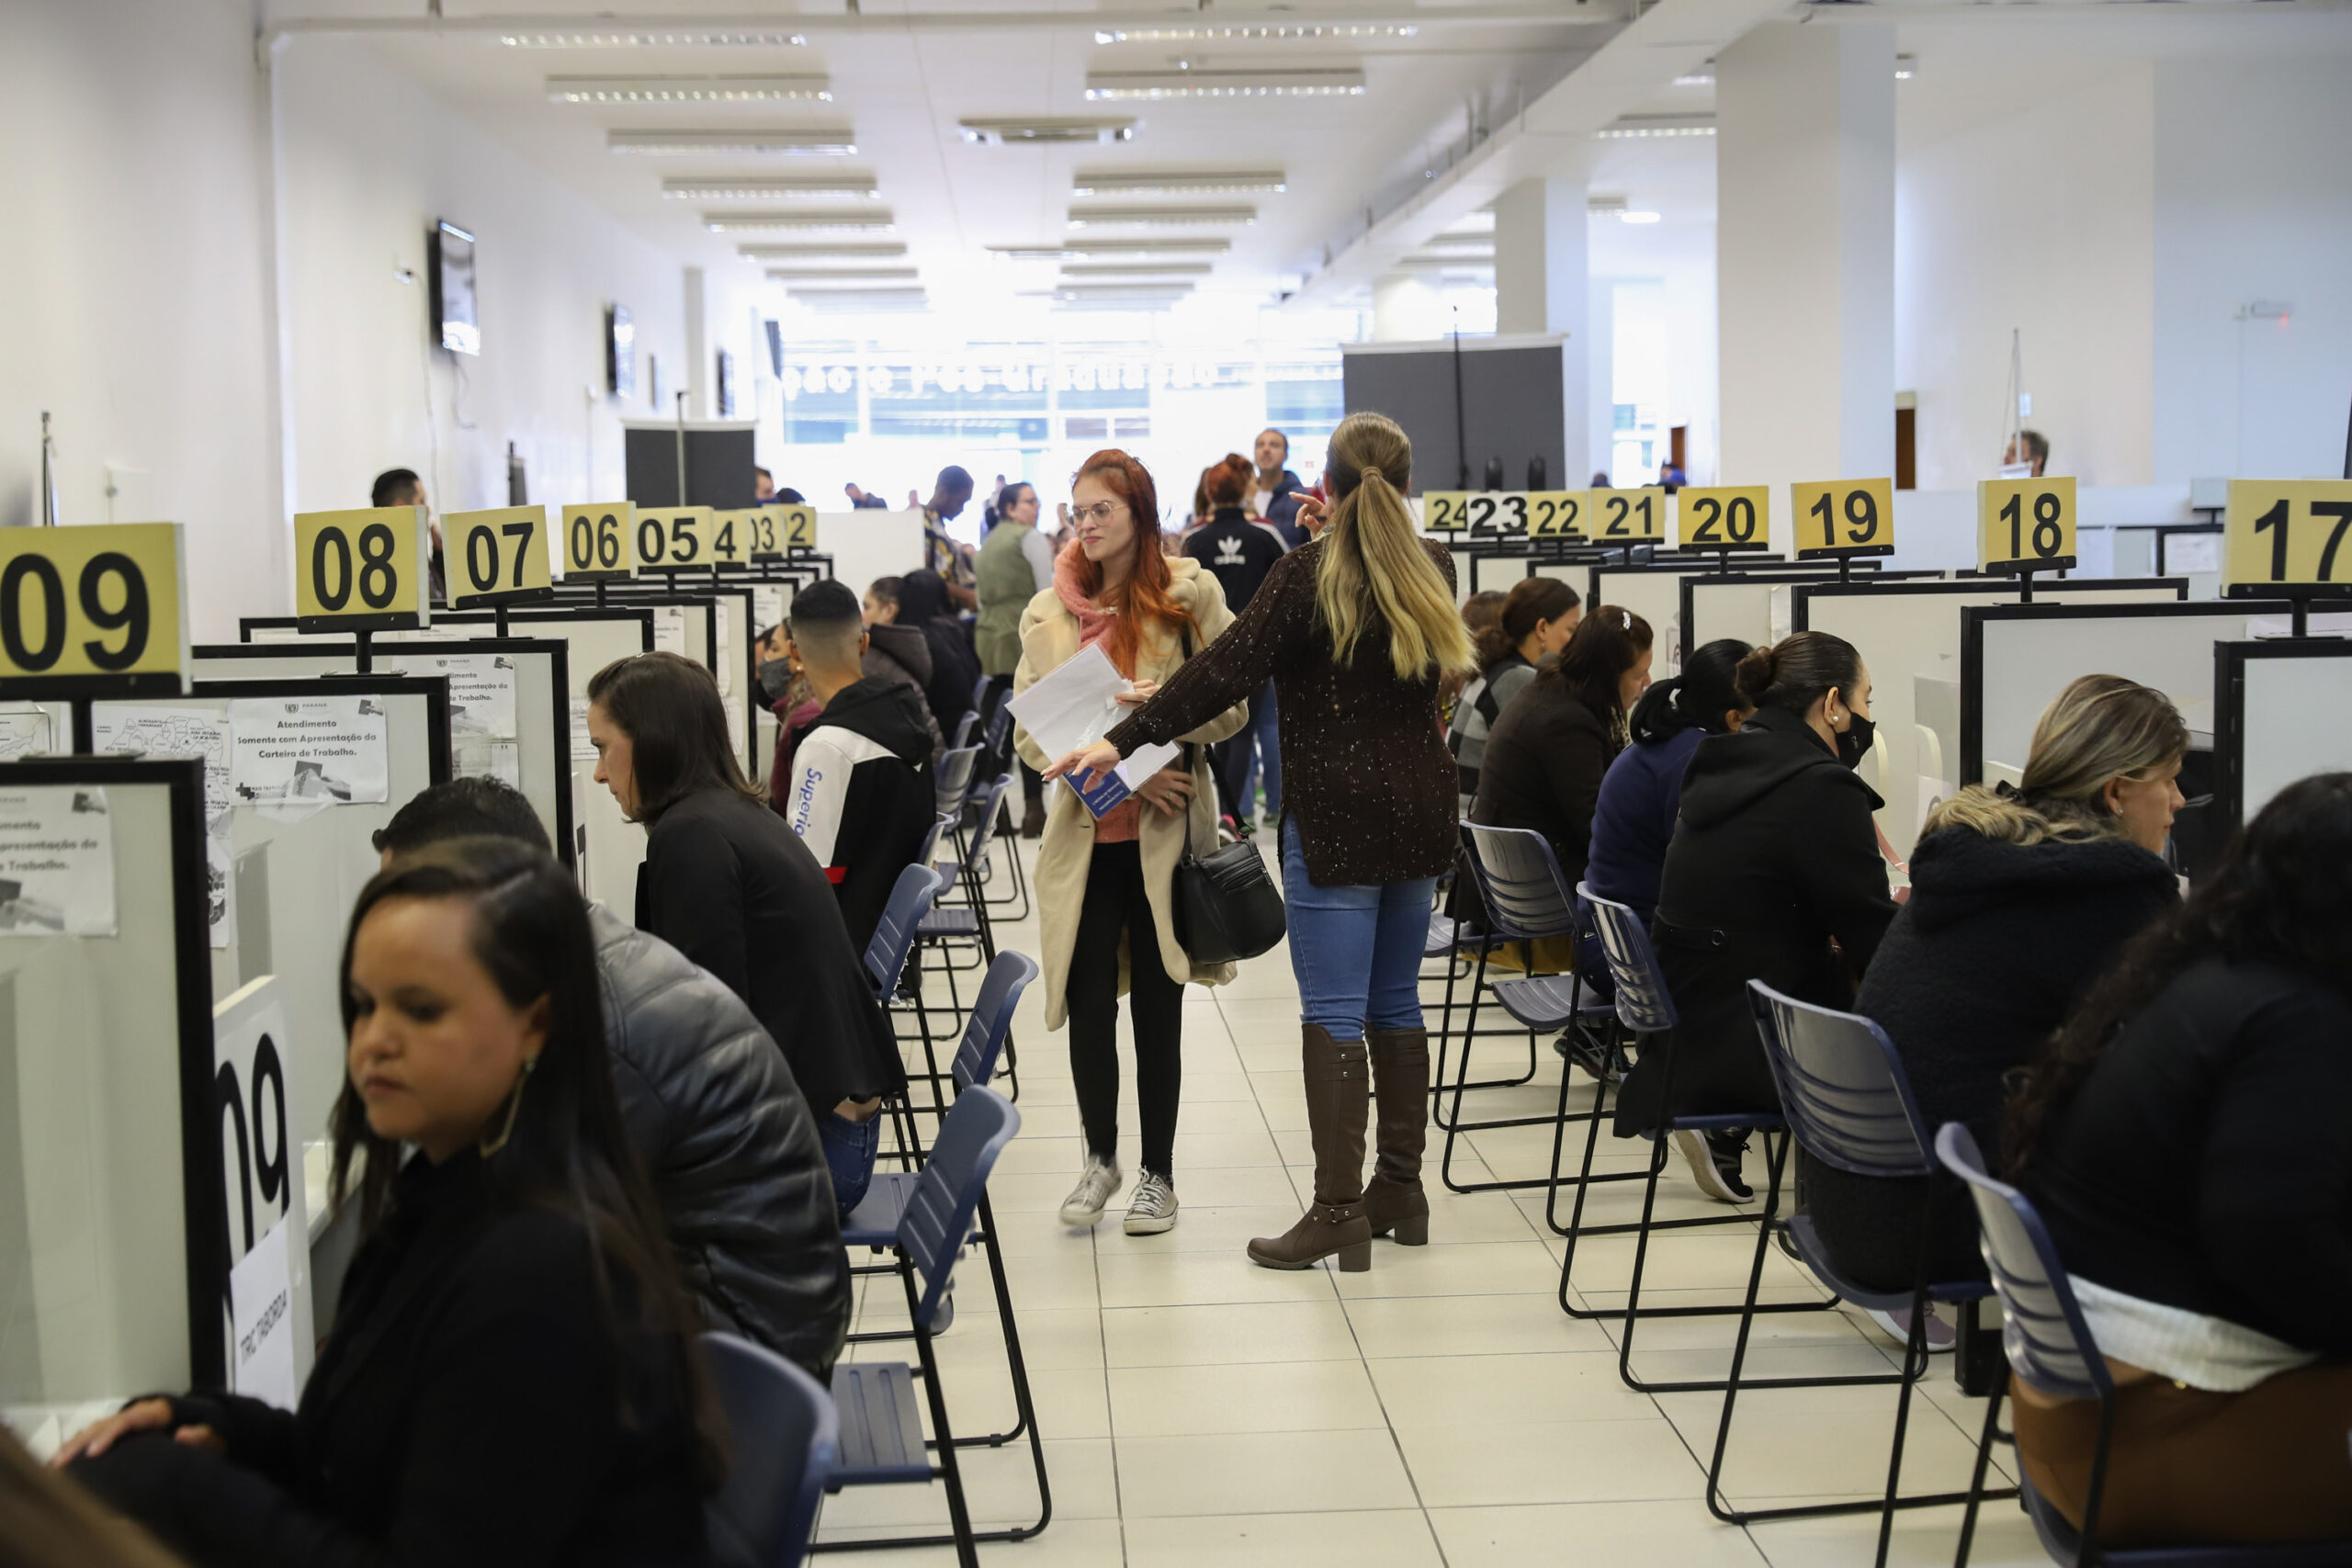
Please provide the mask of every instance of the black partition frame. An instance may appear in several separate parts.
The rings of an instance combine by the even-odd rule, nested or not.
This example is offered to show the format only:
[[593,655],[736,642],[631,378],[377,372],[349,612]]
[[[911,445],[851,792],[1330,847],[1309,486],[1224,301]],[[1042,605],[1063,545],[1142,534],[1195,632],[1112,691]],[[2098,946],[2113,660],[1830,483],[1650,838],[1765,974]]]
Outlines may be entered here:
[[[2215,822],[2222,834],[2233,833],[2244,826],[2246,741],[2244,709],[2247,665],[2256,660],[2284,659],[2352,659],[2352,639],[2306,637],[2252,641],[2223,641],[2215,645],[2215,700],[2213,750],[2215,761]],[[2346,681],[2352,683],[2352,662],[2343,671]]]
[[[1682,631],[1685,657],[1701,645],[1690,632],[1695,613],[1694,587],[1702,584],[1753,583],[1781,584],[1841,581],[1836,569],[1776,559],[1751,563],[1749,567],[1736,567],[1729,572],[1713,571],[1685,575],[1679,590],[1679,624]],[[1930,570],[1881,571],[1876,561],[1857,560],[1854,566],[1869,570],[1868,581],[1872,583],[1904,581],[1941,581],[1942,573]],[[1626,569],[1610,568],[1613,573]]]
[[228,1215],[220,1152],[208,920],[209,891],[205,846],[204,764],[200,759],[128,758],[66,755],[0,762],[0,785],[167,785],[172,823],[172,890],[179,1049],[181,1168],[191,1382],[198,1389],[226,1389],[228,1382],[226,1348],[217,1312],[229,1286]]
[[[1979,577],[1971,579],[1917,581],[1869,581],[1815,582],[1800,581],[1792,584],[1792,632],[1808,630],[1810,604],[1815,597],[1845,597],[1861,594],[1886,596],[1928,596],[1949,594],[1975,594],[2004,591],[2020,580],[2007,577]],[[2101,590],[2171,589],[2177,600],[2186,601],[2188,592],[2186,579],[2177,578],[2081,579],[2070,581],[2070,587],[2095,585]],[[2157,602],[2141,602],[2132,607],[2142,610]]]
[[[571,755],[569,647],[563,640],[551,638],[492,637],[417,644],[388,643],[372,650],[372,659],[393,659],[401,647],[417,647],[448,654],[517,653],[546,655],[551,659],[553,682],[561,706],[553,718],[554,756],[568,764]],[[247,643],[197,646],[190,656],[221,660],[277,658],[295,649],[338,657],[347,652],[356,660],[357,643],[308,637],[296,643]],[[554,835],[559,861],[569,870],[575,865],[572,793],[568,786],[557,789],[557,822]],[[330,673],[318,679],[339,682],[369,678],[354,671]],[[446,716],[441,730],[445,746],[455,755]]]

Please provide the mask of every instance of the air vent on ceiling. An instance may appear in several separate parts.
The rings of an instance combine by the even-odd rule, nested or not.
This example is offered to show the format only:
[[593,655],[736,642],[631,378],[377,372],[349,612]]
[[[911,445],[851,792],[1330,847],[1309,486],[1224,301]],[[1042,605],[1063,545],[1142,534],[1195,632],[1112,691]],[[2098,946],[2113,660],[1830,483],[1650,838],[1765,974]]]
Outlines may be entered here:
[[1338,96],[1362,96],[1366,90],[1364,74],[1361,67],[1333,68],[1194,70],[1186,69],[1089,73],[1085,96],[1091,101],[1133,99],[1152,100],[1197,97]]
[[966,118],[959,122],[966,141],[984,145],[1025,145],[1068,143],[1109,143],[1125,141],[1135,133],[1135,120],[1075,117],[1048,117],[1031,118]]
[[856,152],[853,132],[846,129],[778,130],[750,130],[736,128],[716,128],[708,130],[616,130],[608,131],[607,145],[615,152],[663,155],[793,154],[845,155]]
[[734,103],[792,101],[831,101],[828,77],[821,75],[666,75],[650,76],[562,75],[548,77],[546,86],[550,102],[579,104]]
[[1284,172],[1277,169],[1252,170],[1081,171],[1073,176],[1073,194],[1080,197],[1204,196],[1282,193],[1287,189]]

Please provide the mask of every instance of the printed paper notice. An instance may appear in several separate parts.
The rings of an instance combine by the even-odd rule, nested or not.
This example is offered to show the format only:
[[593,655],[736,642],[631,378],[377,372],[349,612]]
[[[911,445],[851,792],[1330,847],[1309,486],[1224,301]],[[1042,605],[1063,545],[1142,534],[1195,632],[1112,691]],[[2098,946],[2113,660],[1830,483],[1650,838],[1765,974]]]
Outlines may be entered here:
[[27,704],[0,706],[0,761],[14,761],[24,757],[47,755],[53,750],[51,719],[49,714],[36,705]]
[[722,594],[715,602],[716,645],[719,652],[715,675],[722,698],[733,694],[734,651],[732,613],[736,601],[730,596]]
[[590,735],[588,716],[591,702],[587,697],[575,696],[570,699],[571,753],[573,761],[594,761],[597,754]]
[[111,828],[106,790],[96,786],[57,785],[0,791],[0,936],[115,936],[118,931]]
[[295,1329],[288,1247],[292,1220],[283,1218],[232,1269],[230,1283],[233,1362],[232,1385],[235,1392],[290,1411],[296,1407],[300,1391],[296,1374]]
[[756,625],[753,635],[767,632],[781,623],[786,617],[789,602],[788,585],[782,583],[756,583],[752,588],[752,603]]
[[233,802],[231,776],[231,714],[219,708],[161,706],[102,704],[94,705],[92,723],[93,744],[98,754],[127,753],[158,757],[197,757],[204,761],[206,820],[217,830],[225,830],[225,818]]
[[477,737],[497,740],[516,739],[516,671],[513,660],[499,654],[402,655],[405,674],[423,676],[446,676],[449,682],[452,739]]
[[296,699],[249,699],[232,702],[230,715],[233,749],[232,784],[235,803],[296,819],[334,804],[384,802],[388,797],[387,699],[370,694]]
[[[1099,647],[1091,645],[1007,703],[1008,708],[1050,759],[1092,745],[1133,711],[1116,703],[1117,695],[1132,689],[1132,683],[1120,676]],[[1179,756],[1177,746],[1161,744],[1140,747],[1091,789],[1081,789],[1077,774],[1064,779],[1098,818],[1131,795],[1134,782],[1160,770]]]
[[685,611],[683,607],[656,605],[653,609],[654,650],[690,657],[687,647]]
[[453,737],[453,771],[456,776],[492,778],[512,787],[520,789],[519,743],[470,737]]

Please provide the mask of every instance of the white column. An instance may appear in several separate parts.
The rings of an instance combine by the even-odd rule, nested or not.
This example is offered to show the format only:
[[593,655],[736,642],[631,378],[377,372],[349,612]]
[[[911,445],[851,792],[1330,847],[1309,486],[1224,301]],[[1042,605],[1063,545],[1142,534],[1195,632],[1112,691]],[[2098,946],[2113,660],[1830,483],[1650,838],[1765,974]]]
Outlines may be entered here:
[[[684,283],[686,339],[684,372],[677,383],[677,389],[688,391],[687,412],[689,418],[708,419],[716,416],[713,389],[716,370],[709,353],[704,270],[699,267],[684,268]],[[666,408],[660,412],[666,417],[673,415],[674,409]]]
[[1374,342],[1422,341],[1445,335],[1436,292],[1422,277],[1408,272],[1392,272],[1379,277],[1374,285]]
[[[1768,22],[1717,56],[1718,270],[1723,483],[1763,483],[1892,473],[1894,364],[1894,38],[1892,25],[1806,26]],[[1784,543],[1788,518],[1780,516],[1774,534]]]
[[1563,336],[1564,471],[1551,477],[1555,486],[1580,487],[1592,472],[1589,458],[1589,367],[1593,340],[1588,330],[1589,297],[1587,236],[1587,190],[1583,178],[1553,177],[1521,181],[1505,191],[1494,203],[1498,335],[1544,334]]
[[1585,485],[1593,473],[1609,471],[1612,467],[1614,418],[1614,310],[1616,281],[1611,278],[1593,278],[1589,292],[1587,349],[1588,428],[1589,433],[1586,462],[1582,470],[1568,475],[1565,482],[1572,489]]

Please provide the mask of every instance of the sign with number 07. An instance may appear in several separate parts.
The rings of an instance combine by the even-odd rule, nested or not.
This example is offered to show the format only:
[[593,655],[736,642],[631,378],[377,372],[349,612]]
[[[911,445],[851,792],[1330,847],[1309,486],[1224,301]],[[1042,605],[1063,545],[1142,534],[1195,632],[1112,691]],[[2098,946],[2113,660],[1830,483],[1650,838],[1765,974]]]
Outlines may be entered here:
[[2352,583],[2352,480],[2290,481],[2232,479],[2229,483],[2224,530],[2225,544],[2224,580],[2231,587],[2337,587]]
[[546,510],[543,506],[521,506],[453,513],[445,515],[445,574],[448,604],[452,608],[548,599],[553,596]]
[[155,524],[0,529],[0,697],[40,700],[182,694],[189,655],[180,524]]
[[430,536],[424,508],[413,506],[300,513],[294,518],[297,627],[305,632],[407,629],[429,626],[430,607],[426,565]]
[[567,581],[622,581],[635,577],[637,570],[635,513],[631,502],[565,506],[561,511],[564,573]]

